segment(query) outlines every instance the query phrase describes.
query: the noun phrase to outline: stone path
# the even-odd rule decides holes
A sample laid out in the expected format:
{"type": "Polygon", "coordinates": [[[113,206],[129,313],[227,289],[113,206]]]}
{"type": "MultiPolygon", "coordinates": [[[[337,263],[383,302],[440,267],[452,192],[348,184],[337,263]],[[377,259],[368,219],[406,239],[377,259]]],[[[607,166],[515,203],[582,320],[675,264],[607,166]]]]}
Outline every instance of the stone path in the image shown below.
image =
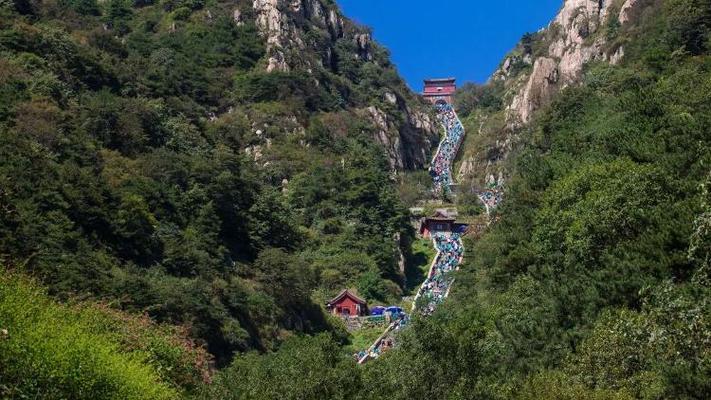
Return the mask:
{"type": "MultiPolygon", "coordinates": [[[[457,269],[462,260],[464,249],[459,233],[435,233],[432,239],[437,253],[431,265],[426,279],[420,287],[413,301],[412,313],[419,313],[423,315],[431,315],[436,309],[447,297],[454,282],[453,272],[457,269]]],[[[448,193],[453,182],[451,168],[464,136],[464,128],[451,105],[441,105],[436,105],[438,117],[445,130],[445,134],[435,154],[430,169],[430,173],[435,184],[435,191],[439,193],[443,192],[448,193]]],[[[395,318],[383,333],[367,350],[362,351],[357,355],[359,364],[375,359],[396,345],[397,334],[409,324],[409,316],[403,313],[395,318]]]]}

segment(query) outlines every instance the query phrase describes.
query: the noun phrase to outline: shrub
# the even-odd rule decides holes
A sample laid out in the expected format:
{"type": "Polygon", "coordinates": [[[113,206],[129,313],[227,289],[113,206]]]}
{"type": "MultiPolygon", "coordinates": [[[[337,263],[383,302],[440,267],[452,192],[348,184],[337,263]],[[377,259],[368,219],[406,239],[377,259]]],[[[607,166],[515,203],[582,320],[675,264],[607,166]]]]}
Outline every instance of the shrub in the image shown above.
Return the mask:
{"type": "Polygon", "coordinates": [[[63,7],[69,8],[82,15],[99,15],[100,11],[96,0],[60,0],[59,4],[63,7]]]}
{"type": "Polygon", "coordinates": [[[31,281],[15,274],[5,272],[0,277],[0,327],[8,332],[0,341],[0,398],[82,399],[174,399],[179,397],[179,384],[195,385],[194,378],[204,371],[186,371],[191,368],[183,346],[176,346],[175,341],[147,321],[101,307],[90,305],[65,306],[54,303],[31,281]]]}
{"type": "Polygon", "coordinates": [[[360,385],[356,363],[344,355],[333,338],[328,335],[322,334],[314,337],[294,337],[287,340],[278,352],[262,356],[252,353],[238,357],[230,367],[221,372],[210,392],[205,394],[205,399],[286,399],[355,399],[360,385]]]}
{"type": "Polygon", "coordinates": [[[173,20],[180,21],[187,20],[190,16],[192,12],[190,8],[184,7],[180,7],[178,8],[172,12],[172,16],[173,20]]]}

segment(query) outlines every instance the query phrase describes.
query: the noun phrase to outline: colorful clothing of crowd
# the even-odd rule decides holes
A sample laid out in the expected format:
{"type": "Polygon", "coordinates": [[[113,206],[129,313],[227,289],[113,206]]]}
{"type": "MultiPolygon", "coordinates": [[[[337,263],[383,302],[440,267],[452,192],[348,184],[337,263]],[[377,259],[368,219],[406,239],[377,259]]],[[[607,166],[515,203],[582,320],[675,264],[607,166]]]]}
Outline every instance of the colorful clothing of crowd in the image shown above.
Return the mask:
{"type": "Polygon", "coordinates": [[[445,135],[433,159],[429,172],[433,179],[434,183],[435,192],[440,193],[443,191],[448,192],[453,182],[451,167],[458,151],[464,136],[464,128],[457,116],[452,106],[448,104],[437,104],[436,106],[438,117],[445,129],[445,135]]]}
{"type": "MultiPolygon", "coordinates": [[[[463,255],[463,247],[461,241],[461,235],[457,233],[441,233],[434,234],[433,240],[438,252],[428,277],[421,286],[415,299],[415,309],[423,315],[431,315],[439,304],[443,302],[447,296],[453,282],[452,272],[458,267],[463,255]]],[[[363,363],[371,359],[377,358],[386,351],[394,347],[396,336],[402,328],[406,326],[409,321],[409,317],[403,313],[389,327],[383,336],[377,340],[371,348],[355,355],[359,363],[363,363]]]]}
{"type": "Polygon", "coordinates": [[[368,350],[359,352],[354,355],[357,360],[360,364],[364,363],[369,360],[377,358],[385,352],[395,347],[396,343],[396,336],[409,322],[409,315],[402,313],[397,316],[396,320],[392,322],[383,335],[379,338],[376,341],[368,350]]]}
{"type": "Polygon", "coordinates": [[[480,199],[486,207],[488,212],[494,209],[501,203],[503,197],[502,191],[496,188],[492,189],[487,189],[478,193],[480,199]]]}
{"type": "MultiPolygon", "coordinates": [[[[450,233],[439,232],[432,237],[438,253],[427,278],[420,288],[415,298],[413,309],[424,315],[431,315],[436,308],[447,296],[454,280],[452,274],[461,261],[463,254],[463,249],[460,232],[450,233]]],[[[436,192],[449,191],[452,183],[451,167],[464,137],[464,129],[452,106],[447,104],[437,104],[436,108],[439,119],[445,129],[445,135],[433,159],[430,169],[430,174],[433,179],[436,192]]],[[[403,312],[388,327],[369,349],[354,354],[354,358],[361,364],[378,357],[388,350],[396,346],[396,336],[409,322],[409,316],[403,312]]]]}
{"type": "Polygon", "coordinates": [[[463,254],[463,249],[460,234],[456,233],[449,234],[445,233],[436,233],[433,239],[438,252],[437,257],[427,279],[421,287],[416,297],[415,306],[424,315],[429,315],[433,313],[438,305],[442,303],[447,296],[453,282],[453,278],[451,272],[455,270],[461,261],[463,254]]]}

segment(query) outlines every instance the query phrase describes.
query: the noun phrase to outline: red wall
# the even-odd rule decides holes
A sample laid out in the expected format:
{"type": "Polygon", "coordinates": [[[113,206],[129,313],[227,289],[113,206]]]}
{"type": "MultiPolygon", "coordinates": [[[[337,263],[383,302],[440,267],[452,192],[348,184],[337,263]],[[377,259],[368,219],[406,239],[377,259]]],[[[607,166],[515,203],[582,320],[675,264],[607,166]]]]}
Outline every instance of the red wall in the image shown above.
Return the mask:
{"type": "Polygon", "coordinates": [[[423,94],[427,100],[434,104],[440,99],[445,101],[450,104],[452,104],[452,97],[456,90],[456,83],[453,81],[444,81],[442,82],[425,82],[423,94]]]}
{"type": "Polygon", "coordinates": [[[358,316],[359,314],[357,310],[357,303],[346,296],[339,302],[333,305],[333,310],[334,314],[339,315],[343,315],[343,309],[346,308],[350,310],[349,315],[354,316],[358,316]],[[340,311],[338,310],[340,306],[340,311]]]}
{"type": "Polygon", "coordinates": [[[427,238],[431,237],[433,232],[449,232],[453,231],[453,226],[450,222],[434,221],[429,221],[423,225],[422,232],[423,237],[427,238]],[[439,224],[440,226],[441,229],[437,229],[439,224]]]}
{"type": "Polygon", "coordinates": [[[456,89],[454,86],[435,86],[431,87],[426,87],[424,91],[424,94],[428,94],[435,95],[433,94],[446,95],[451,95],[455,93],[456,89]],[[441,92],[437,89],[442,88],[441,92]]]}

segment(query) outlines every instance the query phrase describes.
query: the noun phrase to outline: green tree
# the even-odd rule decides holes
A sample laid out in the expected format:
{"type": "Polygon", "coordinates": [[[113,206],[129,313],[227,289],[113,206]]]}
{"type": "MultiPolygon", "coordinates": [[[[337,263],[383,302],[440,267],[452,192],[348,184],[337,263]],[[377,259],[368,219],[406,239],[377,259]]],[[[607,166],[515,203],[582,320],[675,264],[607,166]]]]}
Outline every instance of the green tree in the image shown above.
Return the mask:
{"type": "Polygon", "coordinates": [[[100,10],[98,4],[96,0],[61,0],[60,3],[61,5],[69,8],[82,15],[100,15],[100,10]]]}
{"type": "Polygon", "coordinates": [[[291,249],[298,248],[302,239],[297,227],[294,223],[294,218],[293,213],[288,205],[285,201],[285,197],[277,191],[269,188],[267,188],[258,196],[254,204],[249,211],[248,222],[250,237],[256,249],[261,249],[268,247],[275,247],[287,249],[291,249]]]}
{"type": "Polygon", "coordinates": [[[356,363],[341,351],[337,343],[327,335],[320,335],[313,337],[295,337],[286,341],[278,352],[262,356],[252,353],[237,357],[231,366],[217,376],[213,387],[210,392],[205,394],[205,398],[214,399],[295,399],[317,398],[330,399],[356,399],[360,385],[359,375],[356,363]]]}
{"type": "Polygon", "coordinates": [[[385,301],[387,293],[385,285],[383,280],[376,270],[369,270],[359,276],[357,283],[358,293],[365,298],[370,300],[385,301]]]}

